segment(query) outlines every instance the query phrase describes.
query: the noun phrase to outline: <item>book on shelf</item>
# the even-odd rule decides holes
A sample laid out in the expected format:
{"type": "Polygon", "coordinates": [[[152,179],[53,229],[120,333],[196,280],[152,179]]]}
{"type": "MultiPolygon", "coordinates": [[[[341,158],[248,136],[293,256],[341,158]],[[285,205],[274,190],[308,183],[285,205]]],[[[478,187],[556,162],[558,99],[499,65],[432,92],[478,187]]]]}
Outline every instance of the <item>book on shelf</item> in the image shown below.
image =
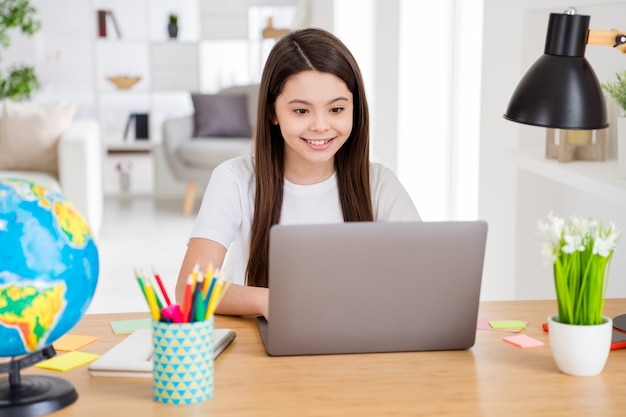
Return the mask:
{"type": "Polygon", "coordinates": [[[107,38],[107,21],[110,20],[113,26],[114,31],[118,38],[121,38],[121,32],[114,13],[112,10],[97,10],[97,16],[98,36],[103,38],[107,38]]]}
{"type": "Polygon", "coordinates": [[[139,140],[149,140],[149,115],[146,113],[130,113],[125,127],[123,137],[125,142],[129,137],[129,133],[131,132],[131,128],[134,124],[134,139],[139,140]]]}
{"type": "MultiPolygon", "coordinates": [[[[136,330],[96,360],[88,365],[89,372],[92,376],[115,377],[127,377],[148,378],[152,378],[152,330],[149,328],[141,328],[136,330]]],[[[231,329],[221,328],[214,329],[214,344],[212,356],[214,360],[225,350],[236,337],[235,331],[231,329]]]]}
{"type": "Polygon", "coordinates": [[[106,25],[106,11],[104,10],[98,10],[97,12],[98,24],[98,36],[101,37],[105,37],[107,36],[106,25]]]}

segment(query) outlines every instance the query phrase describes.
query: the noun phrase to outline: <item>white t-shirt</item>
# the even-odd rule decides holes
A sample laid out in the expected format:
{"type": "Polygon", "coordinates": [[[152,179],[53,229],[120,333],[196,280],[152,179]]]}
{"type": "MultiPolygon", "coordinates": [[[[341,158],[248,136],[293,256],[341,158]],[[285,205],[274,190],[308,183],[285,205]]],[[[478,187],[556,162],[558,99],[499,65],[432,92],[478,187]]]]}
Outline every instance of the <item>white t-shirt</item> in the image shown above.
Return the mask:
{"type": "MultiPolygon", "coordinates": [[[[211,239],[228,248],[227,258],[222,268],[225,274],[229,275],[235,283],[243,284],[249,253],[249,239],[254,210],[255,182],[252,156],[248,155],[231,159],[224,162],[215,168],[206,189],[196,221],[190,237],[211,239]]],[[[280,224],[331,223],[344,222],[339,200],[336,173],[321,183],[310,185],[297,185],[285,180],[280,224]]],[[[370,180],[374,220],[380,222],[405,221],[421,220],[410,197],[393,172],[380,164],[370,162],[370,180]]]]}

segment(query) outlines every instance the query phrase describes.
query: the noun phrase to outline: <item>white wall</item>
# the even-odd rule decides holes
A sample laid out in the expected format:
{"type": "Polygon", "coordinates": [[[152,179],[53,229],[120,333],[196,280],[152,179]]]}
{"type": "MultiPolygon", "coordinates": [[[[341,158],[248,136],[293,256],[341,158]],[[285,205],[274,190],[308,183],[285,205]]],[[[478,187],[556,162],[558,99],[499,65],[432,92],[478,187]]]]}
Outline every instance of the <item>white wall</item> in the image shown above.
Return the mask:
{"type": "Polygon", "coordinates": [[[420,2],[395,0],[343,0],[335,2],[335,32],[351,49],[358,61],[365,79],[371,115],[371,157],[394,170],[415,201],[422,216],[426,220],[477,218],[479,81],[482,8],[482,1],[447,0],[431,5],[426,16],[420,2]]]}
{"type": "Polygon", "coordinates": [[[447,0],[430,4],[426,14],[422,3],[406,0],[400,2],[399,69],[397,116],[398,135],[397,156],[397,171],[425,220],[477,219],[478,161],[478,128],[480,80],[480,55],[482,11],[482,1],[447,0]]]}
{"type": "MultiPolygon", "coordinates": [[[[621,227],[626,227],[626,201],[621,204],[600,199],[580,190],[575,183],[570,187],[518,168],[509,151],[516,148],[536,150],[541,156],[545,140],[545,129],[509,122],[502,117],[512,93],[525,71],[543,53],[549,13],[560,13],[569,5],[575,6],[580,14],[591,14],[590,28],[607,30],[613,28],[625,30],[623,17],[626,12],[626,1],[571,1],[564,7],[562,2],[546,1],[485,0],[484,17],[482,81],[480,115],[480,151],[479,216],[489,222],[489,233],[483,283],[483,299],[554,298],[550,268],[543,268],[539,252],[534,220],[554,210],[560,215],[578,214],[617,220],[621,227]]],[[[586,55],[601,82],[612,78],[615,72],[626,69],[626,57],[609,47],[587,46],[586,55]]],[[[613,271],[623,274],[626,266],[626,256],[616,252],[613,271]]],[[[610,294],[623,296],[626,291],[624,283],[610,294]]],[[[610,151],[609,159],[615,154],[610,151]]]]}

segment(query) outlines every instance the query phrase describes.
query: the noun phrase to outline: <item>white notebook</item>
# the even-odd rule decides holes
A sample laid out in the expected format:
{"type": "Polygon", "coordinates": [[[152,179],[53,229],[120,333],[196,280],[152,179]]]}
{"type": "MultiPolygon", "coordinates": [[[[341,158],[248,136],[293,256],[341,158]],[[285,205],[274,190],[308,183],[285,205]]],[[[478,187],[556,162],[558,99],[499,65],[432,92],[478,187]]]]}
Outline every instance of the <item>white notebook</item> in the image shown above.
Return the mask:
{"type": "MultiPolygon", "coordinates": [[[[152,351],[152,330],[148,328],[142,328],[136,330],[108,351],[95,361],[89,364],[88,369],[92,376],[129,377],[152,378],[152,361],[151,357],[152,351]]],[[[230,329],[215,329],[214,334],[215,342],[213,352],[213,359],[217,358],[220,354],[232,341],[236,336],[235,330],[230,329]]]]}

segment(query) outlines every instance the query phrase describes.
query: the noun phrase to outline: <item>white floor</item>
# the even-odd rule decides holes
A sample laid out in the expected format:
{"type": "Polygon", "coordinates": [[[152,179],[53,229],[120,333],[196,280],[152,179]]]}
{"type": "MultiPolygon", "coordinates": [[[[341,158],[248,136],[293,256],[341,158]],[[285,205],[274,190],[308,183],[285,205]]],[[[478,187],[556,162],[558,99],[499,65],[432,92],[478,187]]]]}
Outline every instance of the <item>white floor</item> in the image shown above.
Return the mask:
{"type": "Polygon", "coordinates": [[[147,306],[133,274],[133,268],[150,273],[153,267],[159,272],[169,293],[173,295],[176,278],[186,249],[187,240],[196,216],[183,217],[182,212],[182,200],[154,200],[148,197],[118,198],[108,196],[105,200],[104,219],[101,234],[97,242],[100,260],[100,270],[97,288],[87,313],[98,313],[148,311],[147,306]]]}

